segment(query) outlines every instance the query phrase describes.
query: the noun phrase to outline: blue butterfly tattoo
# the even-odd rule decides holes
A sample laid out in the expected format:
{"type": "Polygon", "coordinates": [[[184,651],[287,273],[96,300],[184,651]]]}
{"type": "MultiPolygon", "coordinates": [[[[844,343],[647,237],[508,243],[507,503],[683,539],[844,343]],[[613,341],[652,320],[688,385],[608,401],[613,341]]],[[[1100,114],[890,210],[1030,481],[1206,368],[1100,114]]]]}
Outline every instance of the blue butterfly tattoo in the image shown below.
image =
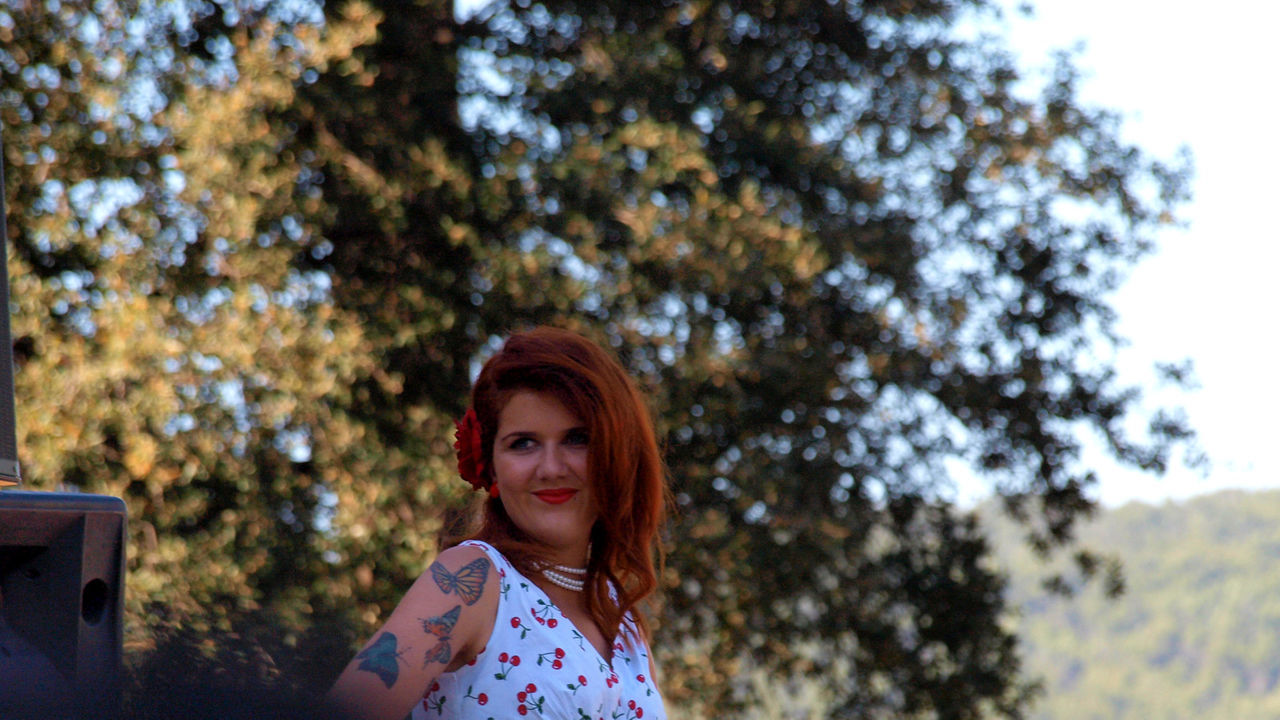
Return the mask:
{"type": "Polygon", "coordinates": [[[384,632],[374,643],[357,654],[356,658],[362,660],[357,669],[375,673],[383,682],[389,690],[398,679],[399,663],[402,654],[411,648],[406,647],[403,651],[397,653],[397,640],[394,634],[384,632]]]}

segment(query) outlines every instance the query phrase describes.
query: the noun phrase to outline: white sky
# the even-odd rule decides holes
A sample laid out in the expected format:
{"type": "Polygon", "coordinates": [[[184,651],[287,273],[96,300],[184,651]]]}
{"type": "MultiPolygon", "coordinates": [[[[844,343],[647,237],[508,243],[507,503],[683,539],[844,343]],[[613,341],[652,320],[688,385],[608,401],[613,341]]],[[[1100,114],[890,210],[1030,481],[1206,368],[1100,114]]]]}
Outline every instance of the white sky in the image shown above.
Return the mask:
{"type": "Polygon", "coordinates": [[[1213,464],[1207,475],[1176,466],[1162,479],[1101,464],[1099,498],[1108,507],[1136,499],[1154,503],[1227,488],[1280,488],[1280,384],[1277,380],[1280,285],[1274,277],[1280,265],[1280,223],[1269,211],[1280,205],[1280,143],[1274,127],[1280,115],[1280,83],[1275,62],[1280,5],[1269,0],[1226,0],[1212,5],[1184,0],[1036,0],[1032,19],[1010,11],[1010,42],[1027,66],[1045,66],[1050,50],[1085,43],[1076,63],[1087,75],[1079,90],[1084,101],[1110,107],[1126,115],[1124,137],[1165,158],[1181,144],[1189,146],[1194,157],[1193,198],[1183,214],[1190,226],[1162,233],[1157,250],[1140,264],[1115,297],[1120,332],[1132,342],[1119,357],[1121,370],[1129,381],[1147,383],[1153,362],[1192,359],[1200,389],[1166,398],[1185,407],[1213,464]]]}

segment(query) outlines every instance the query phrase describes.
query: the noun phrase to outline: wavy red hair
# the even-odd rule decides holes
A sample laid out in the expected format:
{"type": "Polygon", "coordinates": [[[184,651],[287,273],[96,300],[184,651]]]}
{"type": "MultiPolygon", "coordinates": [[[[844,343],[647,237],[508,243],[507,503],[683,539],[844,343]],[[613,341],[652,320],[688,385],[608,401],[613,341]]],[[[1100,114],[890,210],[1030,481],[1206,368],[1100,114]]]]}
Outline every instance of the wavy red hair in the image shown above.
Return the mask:
{"type": "MultiPolygon", "coordinates": [[[[596,343],[572,331],[545,326],[511,336],[484,365],[472,389],[471,402],[481,426],[487,482],[492,483],[493,449],[499,416],[507,401],[517,392],[529,390],[550,394],[588,426],[588,474],[599,515],[591,533],[591,547],[585,591],[588,611],[608,638],[627,612],[631,612],[645,633],[648,626],[638,604],[657,588],[662,556],[658,536],[670,500],[666,472],[656,439],[651,414],[636,385],[615,358],[596,343]],[[617,603],[611,599],[610,586],[617,591],[617,603]]],[[[479,529],[470,536],[499,548],[525,575],[535,572],[534,566],[546,553],[546,548],[519,530],[506,513],[499,498],[487,498],[480,512],[479,529]]]]}

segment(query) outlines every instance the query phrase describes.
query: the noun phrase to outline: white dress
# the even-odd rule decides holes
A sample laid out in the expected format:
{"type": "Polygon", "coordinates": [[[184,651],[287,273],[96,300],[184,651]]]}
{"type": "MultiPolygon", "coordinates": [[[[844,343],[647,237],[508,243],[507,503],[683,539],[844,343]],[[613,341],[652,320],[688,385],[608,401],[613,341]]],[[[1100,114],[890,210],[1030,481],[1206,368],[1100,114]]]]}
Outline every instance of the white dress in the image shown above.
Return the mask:
{"type": "Polygon", "coordinates": [[[441,674],[412,713],[413,720],[437,720],[441,718],[480,720],[529,717],[556,720],[666,720],[665,708],[653,678],[649,677],[649,651],[630,614],[623,620],[613,641],[612,665],[606,661],[541,589],[516,570],[501,553],[485,542],[469,541],[462,544],[482,549],[498,571],[500,595],[495,623],[487,645],[472,662],[452,672],[441,674]]]}

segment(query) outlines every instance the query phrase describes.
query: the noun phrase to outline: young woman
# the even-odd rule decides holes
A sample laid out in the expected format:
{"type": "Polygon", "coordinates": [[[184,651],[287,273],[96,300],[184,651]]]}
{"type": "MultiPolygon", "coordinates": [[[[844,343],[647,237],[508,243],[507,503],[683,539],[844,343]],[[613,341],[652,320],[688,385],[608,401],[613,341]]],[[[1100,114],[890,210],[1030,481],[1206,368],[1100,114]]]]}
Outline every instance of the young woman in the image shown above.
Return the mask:
{"type": "Polygon", "coordinates": [[[360,718],[464,718],[665,719],[643,617],[637,604],[657,587],[654,559],[668,496],[665,474],[648,410],[638,390],[617,361],[595,343],[568,331],[545,327],[512,336],[484,366],[472,391],[472,407],[458,424],[457,448],[460,475],[486,494],[477,531],[468,540],[445,550],[407,592],[389,619],[348,665],[330,692],[330,699],[360,718]]]}

